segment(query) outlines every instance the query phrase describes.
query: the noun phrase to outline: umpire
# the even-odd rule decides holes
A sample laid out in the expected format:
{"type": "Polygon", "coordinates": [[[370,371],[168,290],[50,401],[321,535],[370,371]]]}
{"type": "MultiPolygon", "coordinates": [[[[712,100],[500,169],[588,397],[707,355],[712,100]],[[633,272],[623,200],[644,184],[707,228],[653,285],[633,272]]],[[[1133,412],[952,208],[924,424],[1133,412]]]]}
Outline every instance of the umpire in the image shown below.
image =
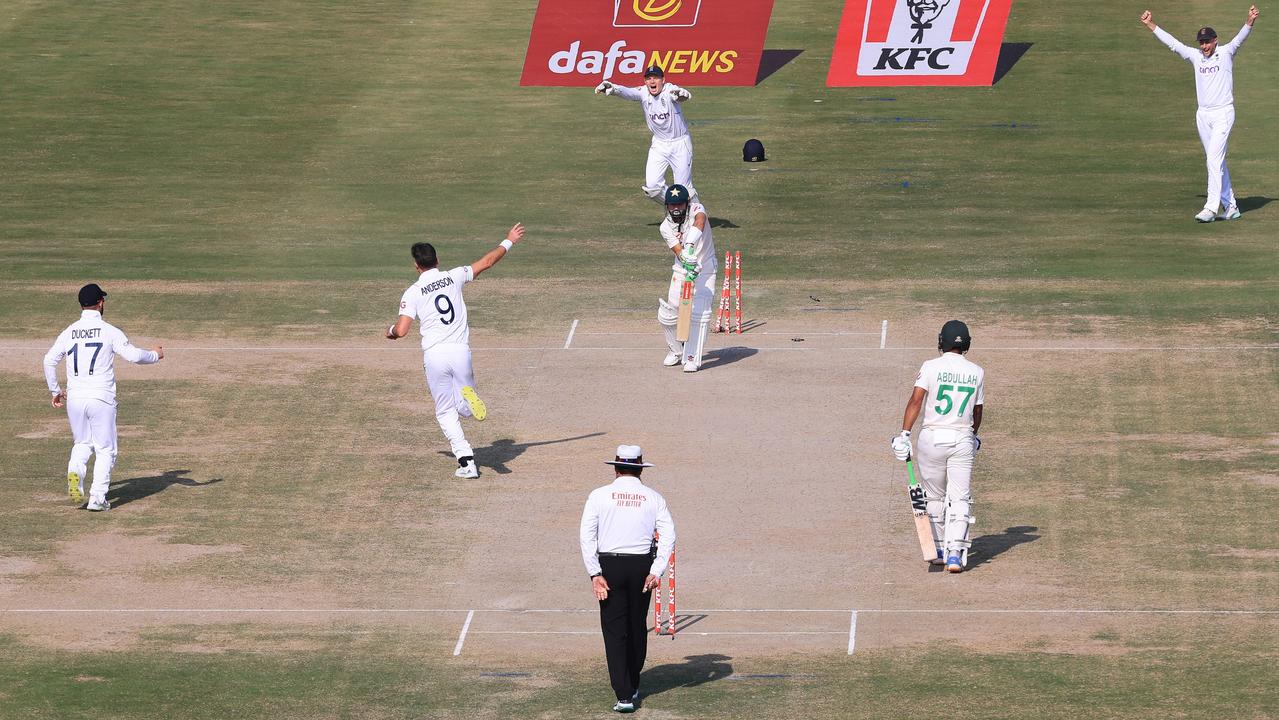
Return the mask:
{"type": "Polygon", "coordinates": [[[591,492],[584,507],[580,529],[580,542],[583,559],[600,607],[602,632],[611,684],[617,699],[612,710],[624,713],[633,712],[638,701],[640,674],[646,657],[647,629],[647,611],[652,592],[666,568],[676,537],[674,525],[665,500],[660,493],[642,484],[640,477],[643,468],[653,466],[643,461],[641,447],[633,445],[620,445],[613,461],[605,461],[615,467],[615,481],[591,492]],[[661,540],[654,543],[655,532],[661,540]]]}

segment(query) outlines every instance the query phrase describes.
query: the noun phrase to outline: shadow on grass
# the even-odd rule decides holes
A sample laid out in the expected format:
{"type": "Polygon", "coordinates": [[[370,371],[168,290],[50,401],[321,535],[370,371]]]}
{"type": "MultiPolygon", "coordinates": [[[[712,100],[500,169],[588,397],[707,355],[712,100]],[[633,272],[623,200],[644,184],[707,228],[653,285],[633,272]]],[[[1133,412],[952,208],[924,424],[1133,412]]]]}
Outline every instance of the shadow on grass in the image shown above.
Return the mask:
{"type": "Polygon", "coordinates": [[[987,563],[992,559],[1018,545],[1035,541],[1041,537],[1038,533],[1039,528],[1035,526],[1012,526],[1001,533],[984,535],[973,539],[969,555],[968,571],[987,563]]]}
{"type": "Polygon", "coordinates": [[[191,471],[184,469],[166,471],[158,476],[136,477],[118,481],[113,481],[107,497],[114,508],[158,493],[173,485],[181,485],[187,487],[201,487],[221,482],[222,478],[215,478],[202,482],[184,476],[191,471]]]}
{"type": "Polygon", "coordinates": [[[1000,49],[992,82],[992,86],[998,83],[1029,50],[1034,43],[1002,43],[1000,49]]]}
{"type": "Polygon", "coordinates": [[[805,50],[801,49],[764,49],[761,55],[760,63],[757,71],[756,86],[760,85],[763,81],[800,55],[805,50]]]}
{"type": "Polygon", "coordinates": [[[733,668],[729,661],[733,658],[720,654],[699,655],[687,656],[684,663],[655,666],[643,672],[641,676],[641,699],[677,688],[694,687],[705,683],[724,679],[733,674],[733,668]]]}
{"type": "MultiPolygon", "coordinates": [[[[490,468],[499,474],[509,474],[513,471],[506,465],[521,455],[528,449],[537,446],[555,444],[602,436],[606,432],[597,432],[578,436],[553,440],[522,443],[516,443],[513,439],[505,438],[496,440],[487,447],[473,447],[477,465],[482,468],[490,468]]],[[[440,455],[453,458],[452,451],[439,451],[440,455]]]]}
{"type": "Polygon", "coordinates": [[[727,365],[752,356],[758,354],[758,350],[754,348],[735,346],[709,350],[705,352],[700,370],[703,371],[727,365]]]}
{"type": "MultiPolygon", "coordinates": [[[[1273,201],[1273,198],[1262,196],[1251,196],[1247,197],[1236,197],[1236,204],[1242,215],[1252,211],[1258,210],[1273,201]]],[[[1197,197],[1206,199],[1206,194],[1200,193],[1197,197]]]]}

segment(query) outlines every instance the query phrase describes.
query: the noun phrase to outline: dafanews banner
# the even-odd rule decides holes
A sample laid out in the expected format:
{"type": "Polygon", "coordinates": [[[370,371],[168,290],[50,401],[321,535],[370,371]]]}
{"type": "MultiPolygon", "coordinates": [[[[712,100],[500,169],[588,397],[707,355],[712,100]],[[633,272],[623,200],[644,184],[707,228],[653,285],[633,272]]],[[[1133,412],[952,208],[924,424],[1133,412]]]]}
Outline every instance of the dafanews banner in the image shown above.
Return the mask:
{"type": "Polygon", "coordinates": [[[655,63],[664,69],[668,81],[695,86],[755,86],[774,0],[539,0],[521,79],[522,86],[592,86],[605,79],[628,85],[641,85],[644,68],[655,63]]]}
{"type": "Polygon", "coordinates": [[[987,86],[992,84],[1012,0],[847,0],[838,33],[827,78],[829,87],[926,85],[987,86]]]}

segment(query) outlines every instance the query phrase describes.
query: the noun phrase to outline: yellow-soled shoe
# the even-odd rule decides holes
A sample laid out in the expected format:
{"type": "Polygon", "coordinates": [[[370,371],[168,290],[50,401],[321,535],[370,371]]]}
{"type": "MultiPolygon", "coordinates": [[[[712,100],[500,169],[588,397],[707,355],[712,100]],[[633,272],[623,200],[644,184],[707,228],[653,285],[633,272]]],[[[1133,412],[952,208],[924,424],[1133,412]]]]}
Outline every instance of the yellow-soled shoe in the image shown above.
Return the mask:
{"type": "Polygon", "coordinates": [[[467,403],[471,411],[473,418],[477,421],[484,421],[487,416],[487,411],[485,403],[479,398],[474,388],[470,386],[464,386],[461,391],[462,397],[467,403]]]}
{"type": "Polygon", "coordinates": [[[68,495],[71,501],[78,504],[84,502],[84,496],[81,487],[79,474],[74,472],[69,472],[67,476],[68,495]]]}

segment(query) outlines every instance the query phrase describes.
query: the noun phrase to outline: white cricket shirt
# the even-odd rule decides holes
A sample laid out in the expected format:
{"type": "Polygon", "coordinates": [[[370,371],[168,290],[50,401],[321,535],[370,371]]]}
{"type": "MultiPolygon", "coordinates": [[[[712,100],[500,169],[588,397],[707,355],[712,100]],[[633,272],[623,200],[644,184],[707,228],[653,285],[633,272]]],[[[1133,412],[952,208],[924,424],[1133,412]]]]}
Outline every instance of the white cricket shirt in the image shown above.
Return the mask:
{"type": "Polygon", "coordinates": [[[1226,45],[1219,45],[1211,56],[1205,57],[1198,48],[1184,45],[1161,28],[1155,27],[1154,35],[1175,53],[1192,64],[1196,71],[1196,90],[1199,109],[1215,109],[1233,104],[1233,62],[1234,56],[1250,33],[1251,27],[1245,24],[1237,35],[1226,45]]]}
{"type": "Polygon", "coordinates": [[[444,272],[434,268],[421,273],[418,280],[402,294],[399,314],[418,319],[422,339],[421,344],[424,351],[438,344],[469,344],[469,328],[466,305],[463,299],[462,286],[474,279],[471,266],[463,266],[444,272]]]}
{"type": "Polygon", "coordinates": [[[113,366],[114,355],[118,354],[130,362],[145,364],[159,362],[158,352],[141,349],[132,345],[123,332],[103,319],[101,313],[95,310],[83,310],[81,318],[63,331],[46,354],[43,363],[47,385],[51,395],[60,392],[57,376],[57,365],[67,357],[67,398],[77,400],[98,399],[112,404],[116,404],[116,385],[113,366]]]}
{"type": "Polygon", "coordinates": [[[671,93],[682,89],[679,85],[667,82],[659,94],[655,96],[649,92],[646,85],[633,88],[616,85],[614,94],[624,99],[640,102],[649,128],[655,140],[674,140],[685,136],[689,133],[682,114],[680,104],[671,93]]]}
{"type": "MultiPolygon", "coordinates": [[[[659,231],[669,248],[674,248],[677,243],[682,242],[698,213],[705,213],[707,217],[702,234],[697,245],[697,260],[702,264],[701,274],[713,273],[717,271],[717,254],[712,237],[712,231],[709,214],[699,202],[689,202],[686,218],[679,227],[672,221],[668,213],[659,227],[659,231]]],[[[673,263],[672,269],[679,272],[684,268],[677,258],[673,263]]]]}
{"type": "Polygon", "coordinates": [[[972,432],[973,418],[973,407],[984,404],[984,369],[955,352],[947,352],[923,363],[916,378],[914,385],[926,391],[923,407],[922,428],[948,428],[972,432]]]}
{"type": "Polygon", "coordinates": [[[590,493],[584,507],[580,528],[580,542],[583,561],[590,576],[600,572],[598,552],[608,552],[639,555],[650,553],[655,530],[660,535],[656,554],[649,572],[658,577],[665,571],[676,537],[673,521],[663,496],[633,476],[621,475],[611,484],[598,488],[590,493]]]}

